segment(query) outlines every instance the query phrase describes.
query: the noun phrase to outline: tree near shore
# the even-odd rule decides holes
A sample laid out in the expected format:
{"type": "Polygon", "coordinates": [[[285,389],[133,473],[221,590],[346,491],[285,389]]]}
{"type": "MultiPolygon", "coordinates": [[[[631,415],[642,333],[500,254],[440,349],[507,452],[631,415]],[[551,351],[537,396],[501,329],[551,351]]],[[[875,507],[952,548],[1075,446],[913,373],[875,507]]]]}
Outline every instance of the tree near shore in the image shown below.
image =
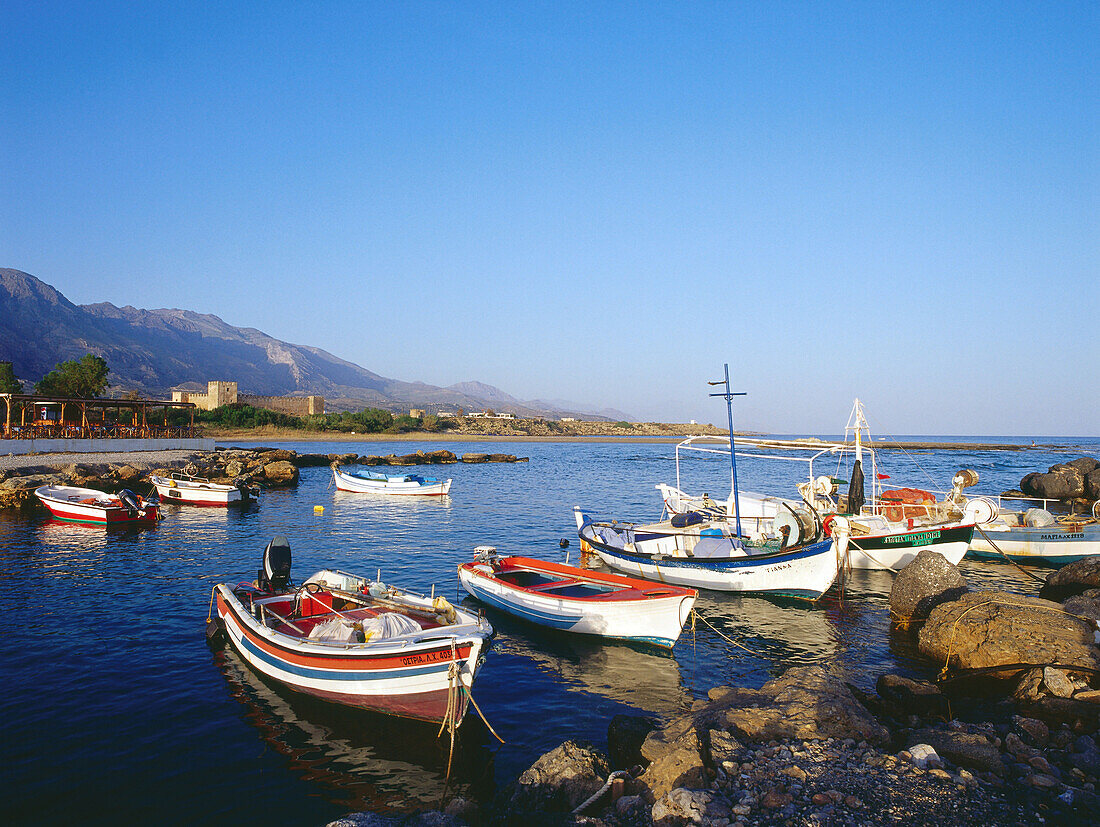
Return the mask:
{"type": "Polygon", "coordinates": [[[109,372],[109,367],[103,358],[89,353],[78,360],[71,360],[58,363],[54,369],[35,385],[35,392],[40,395],[76,398],[98,398],[108,386],[107,376],[109,372]]]}
{"type": "Polygon", "coordinates": [[[23,390],[22,385],[15,376],[13,368],[12,362],[8,361],[0,361],[0,393],[22,394],[23,390]]]}

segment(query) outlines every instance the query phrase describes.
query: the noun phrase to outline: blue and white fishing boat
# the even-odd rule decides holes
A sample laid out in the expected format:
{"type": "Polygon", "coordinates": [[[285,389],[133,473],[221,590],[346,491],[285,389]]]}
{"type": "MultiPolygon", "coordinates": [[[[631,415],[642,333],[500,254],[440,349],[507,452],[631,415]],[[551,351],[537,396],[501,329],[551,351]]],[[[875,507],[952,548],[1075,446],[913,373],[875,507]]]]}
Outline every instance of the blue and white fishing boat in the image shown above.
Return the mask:
{"type": "Polygon", "coordinates": [[[1033,499],[1022,503],[1001,497],[978,497],[968,501],[967,510],[978,524],[969,547],[968,556],[981,559],[1008,560],[1016,563],[1054,567],[1060,567],[1086,557],[1100,555],[1100,504],[1094,504],[1092,514],[1083,514],[1055,516],[1044,508],[1023,508],[1033,499]]]}
{"type": "Polygon", "coordinates": [[[579,507],[573,508],[583,549],[596,553],[608,566],[627,574],[678,585],[716,590],[760,593],[816,601],[832,586],[842,569],[849,537],[848,520],[835,516],[827,534],[820,518],[810,507],[783,503],[771,520],[758,523],[751,536],[742,530],[736,471],[736,451],[733,436],[732,397],[739,394],[730,393],[728,364],[722,384],[726,390],[714,395],[726,398],[729,422],[733,518],[699,513],[677,514],[668,520],[645,524],[594,521],[579,507]]]}
{"type": "Polygon", "coordinates": [[[676,446],[676,485],[658,484],[665,511],[671,515],[701,512],[707,519],[732,519],[738,507],[742,524],[750,533],[766,531],[770,522],[787,509],[806,505],[822,519],[827,532],[836,513],[844,516],[850,525],[845,568],[899,571],[923,550],[936,551],[956,566],[965,555],[975,528],[973,519],[965,513],[962,489],[978,481],[976,472],[968,471],[956,475],[953,488],[940,503],[932,492],[916,489],[884,490],[882,481],[890,476],[878,473],[877,459],[860,399],[856,399],[844,433],[853,435],[853,442],[828,443],[821,440],[740,439],[738,454],[756,459],[805,464],[809,477],[795,486],[799,496],[786,498],[737,490],[724,501],[687,494],[681,488],[681,454],[719,455],[731,450],[728,439],[710,436],[689,437],[676,446]],[[838,487],[846,481],[835,476],[847,460],[853,461],[848,494],[834,500],[838,487]],[[864,468],[868,468],[869,498],[864,499],[864,468]],[[830,474],[818,475],[820,466],[832,462],[830,474]]]}
{"type": "Polygon", "coordinates": [[[414,474],[388,475],[367,470],[355,471],[342,471],[334,465],[332,469],[337,490],[361,493],[373,493],[393,495],[444,496],[449,495],[452,479],[427,478],[414,474]]]}

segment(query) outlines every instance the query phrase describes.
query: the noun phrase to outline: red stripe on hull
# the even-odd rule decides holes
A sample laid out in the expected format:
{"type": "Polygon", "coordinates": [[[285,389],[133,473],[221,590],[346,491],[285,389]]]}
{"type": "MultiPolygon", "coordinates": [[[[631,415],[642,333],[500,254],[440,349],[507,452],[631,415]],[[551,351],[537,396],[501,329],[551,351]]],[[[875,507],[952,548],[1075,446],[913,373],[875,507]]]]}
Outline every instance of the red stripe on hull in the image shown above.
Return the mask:
{"type": "MultiPolygon", "coordinates": [[[[367,652],[361,657],[346,657],[320,653],[306,655],[289,647],[280,646],[263,637],[255,635],[249,627],[247,621],[239,617],[232,607],[226,604],[222,595],[218,593],[218,614],[224,620],[227,613],[232,613],[237,625],[252,644],[269,654],[293,665],[337,670],[344,669],[357,671],[370,670],[383,670],[451,661],[451,648],[445,644],[429,649],[414,649],[403,655],[377,655],[367,652]]],[[[471,646],[467,644],[456,647],[459,662],[463,662],[470,657],[471,646]]]]}

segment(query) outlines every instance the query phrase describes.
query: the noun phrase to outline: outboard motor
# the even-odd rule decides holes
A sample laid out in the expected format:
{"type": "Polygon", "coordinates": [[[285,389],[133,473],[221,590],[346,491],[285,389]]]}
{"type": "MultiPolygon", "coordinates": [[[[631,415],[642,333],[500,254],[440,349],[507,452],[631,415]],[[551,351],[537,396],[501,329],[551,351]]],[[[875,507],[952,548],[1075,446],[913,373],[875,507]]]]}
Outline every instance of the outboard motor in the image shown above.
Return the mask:
{"type": "Polygon", "coordinates": [[[265,548],[263,556],[263,568],[258,571],[257,586],[261,590],[272,592],[285,590],[290,580],[291,564],[291,550],[287,539],[280,535],[273,538],[265,548]]]}
{"type": "Polygon", "coordinates": [[[252,495],[252,492],[247,482],[244,477],[237,477],[233,482],[234,487],[240,492],[242,501],[248,501],[252,495]]]}
{"type": "Polygon", "coordinates": [[[140,510],[137,495],[132,491],[128,489],[123,489],[118,492],[118,499],[126,509],[131,517],[136,517],[140,510]]]}

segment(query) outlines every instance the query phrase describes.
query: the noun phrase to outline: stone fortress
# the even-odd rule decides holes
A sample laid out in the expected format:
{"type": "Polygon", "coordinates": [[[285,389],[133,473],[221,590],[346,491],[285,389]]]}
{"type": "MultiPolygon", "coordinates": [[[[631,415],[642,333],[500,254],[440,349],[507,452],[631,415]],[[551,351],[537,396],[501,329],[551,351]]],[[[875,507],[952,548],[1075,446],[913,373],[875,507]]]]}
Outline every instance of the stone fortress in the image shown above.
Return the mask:
{"type": "Polygon", "coordinates": [[[238,402],[294,416],[301,416],[324,413],[325,405],[324,397],[311,395],[301,397],[279,396],[262,396],[239,394],[237,382],[228,381],[209,381],[206,393],[172,390],[172,400],[178,402],[191,402],[201,409],[208,410],[238,402]]]}

